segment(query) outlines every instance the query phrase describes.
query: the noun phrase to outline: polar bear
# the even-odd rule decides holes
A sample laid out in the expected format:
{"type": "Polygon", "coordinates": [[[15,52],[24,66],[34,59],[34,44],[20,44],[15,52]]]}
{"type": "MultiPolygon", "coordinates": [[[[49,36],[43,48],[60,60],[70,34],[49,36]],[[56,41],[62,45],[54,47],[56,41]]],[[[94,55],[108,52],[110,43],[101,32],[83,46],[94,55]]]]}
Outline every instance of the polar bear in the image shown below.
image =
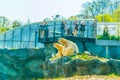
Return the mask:
{"type": "Polygon", "coordinates": [[[55,57],[60,58],[63,56],[64,50],[64,46],[58,43],[54,43],[54,46],[58,51],[55,57]]]}
{"type": "Polygon", "coordinates": [[[64,46],[64,51],[63,56],[67,56],[79,53],[78,46],[76,44],[69,40],[62,38],[61,38],[57,41],[64,46]]]}

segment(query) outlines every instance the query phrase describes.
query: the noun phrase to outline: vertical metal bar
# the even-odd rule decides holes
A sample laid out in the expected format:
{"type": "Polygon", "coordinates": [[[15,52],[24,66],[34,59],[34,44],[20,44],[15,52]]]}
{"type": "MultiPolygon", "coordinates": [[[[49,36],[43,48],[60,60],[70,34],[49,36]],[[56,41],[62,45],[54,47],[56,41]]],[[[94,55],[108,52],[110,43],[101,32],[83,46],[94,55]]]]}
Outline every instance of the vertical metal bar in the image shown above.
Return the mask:
{"type": "Polygon", "coordinates": [[[34,47],[36,48],[37,42],[37,36],[38,32],[36,30],[35,32],[35,43],[34,47]]]}
{"type": "Polygon", "coordinates": [[[30,47],[30,41],[31,43],[30,39],[30,35],[31,29],[31,25],[29,25],[29,49],[30,47]]]}
{"type": "Polygon", "coordinates": [[[20,39],[21,37],[20,42],[20,49],[22,46],[21,47],[22,40],[22,31],[23,31],[21,26],[21,30],[20,39]]]}
{"type": "Polygon", "coordinates": [[[70,35],[74,36],[73,35],[73,31],[72,26],[72,20],[70,23],[70,35]]]}
{"type": "Polygon", "coordinates": [[[87,39],[89,36],[89,27],[90,29],[88,20],[85,22],[87,22],[87,26],[86,24],[87,30],[87,39]]]}
{"type": "Polygon", "coordinates": [[[55,30],[56,22],[54,20],[54,26],[53,37],[53,42],[55,42],[55,30]]]}
{"type": "Polygon", "coordinates": [[[14,39],[13,41],[14,37],[14,29],[12,32],[12,49],[13,47],[14,39]]]}
{"type": "Polygon", "coordinates": [[[117,48],[117,57],[119,54],[119,45],[117,48]]]}
{"type": "Polygon", "coordinates": [[[4,38],[4,44],[3,48],[5,48],[6,37],[6,33],[5,31],[4,38]]]}
{"type": "Polygon", "coordinates": [[[106,46],[106,58],[108,58],[108,46],[106,46]]]}

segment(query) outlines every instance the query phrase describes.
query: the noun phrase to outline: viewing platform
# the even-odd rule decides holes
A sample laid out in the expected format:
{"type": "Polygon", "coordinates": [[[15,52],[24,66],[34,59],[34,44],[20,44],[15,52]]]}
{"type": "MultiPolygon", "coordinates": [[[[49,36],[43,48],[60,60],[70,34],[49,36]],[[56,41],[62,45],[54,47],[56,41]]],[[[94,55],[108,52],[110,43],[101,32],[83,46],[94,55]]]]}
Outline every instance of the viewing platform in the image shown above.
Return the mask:
{"type": "Polygon", "coordinates": [[[72,21],[64,21],[64,25],[62,24],[63,22],[61,21],[56,21],[52,22],[53,24],[48,23],[43,26],[41,26],[42,24],[40,25],[41,27],[39,29],[38,42],[45,43],[50,43],[55,42],[60,38],[65,38],[72,41],[77,42],[90,42],[95,43],[95,39],[96,33],[97,22],[94,21],[96,20],[77,20],[77,24],[76,22],[75,24],[76,20],[72,21]],[[84,21],[84,30],[81,29],[81,26],[84,21]],[[64,27],[64,29],[61,28],[64,27]],[[76,29],[77,26],[77,31],[76,29]],[[44,30],[43,28],[44,26],[44,30]]]}

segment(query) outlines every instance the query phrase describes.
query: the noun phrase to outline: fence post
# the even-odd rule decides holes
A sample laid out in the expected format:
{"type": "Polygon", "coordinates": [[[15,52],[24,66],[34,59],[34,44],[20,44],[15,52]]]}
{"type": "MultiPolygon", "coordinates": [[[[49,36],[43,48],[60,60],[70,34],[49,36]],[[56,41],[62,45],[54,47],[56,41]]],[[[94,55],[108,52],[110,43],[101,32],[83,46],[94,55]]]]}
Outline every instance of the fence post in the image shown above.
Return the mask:
{"type": "Polygon", "coordinates": [[[55,42],[55,30],[56,22],[54,20],[54,26],[53,37],[53,42],[55,42]]]}
{"type": "Polygon", "coordinates": [[[4,35],[4,48],[5,48],[6,36],[6,32],[4,35]]]}
{"type": "Polygon", "coordinates": [[[108,46],[106,44],[106,58],[110,57],[107,55],[109,55],[108,52],[108,46]]]}
{"type": "Polygon", "coordinates": [[[31,34],[30,36],[31,30],[31,25],[29,25],[29,48],[31,48],[31,44],[30,46],[31,40],[30,38],[31,34]]]}
{"type": "Polygon", "coordinates": [[[20,49],[22,46],[21,47],[22,40],[22,31],[23,31],[21,26],[21,29],[20,40],[21,38],[20,43],[20,49]]]}
{"type": "Polygon", "coordinates": [[[35,43],[34,47],[36,48],[37,42],[37,40],[38,36],[37,38],[38,34],[37,36],[38,32],[36,30],[35,32],[35,43]]]}
{"type": "Polygon", "coordinates": [[[13,41],[14,37],[14,29],[12,32],[12,49],[13,47],[14,39],[13,41]]]}
{"type": "Polygon", "coordinates": [[[89,36],[89,30],[90,26],[89,28],[89,23],[87,19],[87,26],[86,24],[87,32],[87,39],[89,36]]]}

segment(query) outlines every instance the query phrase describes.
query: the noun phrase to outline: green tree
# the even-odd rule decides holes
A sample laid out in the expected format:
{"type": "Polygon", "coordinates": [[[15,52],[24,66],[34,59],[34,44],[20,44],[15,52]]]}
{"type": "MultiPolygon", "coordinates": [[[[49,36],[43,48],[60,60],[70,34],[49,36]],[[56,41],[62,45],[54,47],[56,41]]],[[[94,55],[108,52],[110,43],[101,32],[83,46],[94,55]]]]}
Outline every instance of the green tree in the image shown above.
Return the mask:
{"type": "Polygon", "coordinates": [[[112,19],[111,15],[107,14],[100,14],[102,15],[98,15],[94,18],[96,18],[98,22],[113,22],[113,17],[112,19]]]}
{"type": "Polygon", "coordinates": [[[52,20],[50,18],[46,18],[42,21],[47,21],[48,22],[52,20]]]}
{"type": "Polygon", "coordinates": [[[10,24],[10,23],[9,19],[3,16],[0,16],[0,27],[7,27],[8,28],[10,24]]]}
{"type": "Polygon", "coordinates": [[[76,16],[71,16],[67,19],[70,20],[78,20],[78,17],[76,16]]]}
{"type": "Polygon", "coordinates": [[[12,22],[12,27],[15,28],[21,26],[23,24],[19,21],[16,20],[12,22]]]}
{"type": "Polygon", "coordinates": [[[6,32],[6,31],[10,29],[6,27],[0,27],[0,33],[6,32]]]}
{"type": "Polygon", "coordinates": [[[113,13],[113,18],[114,22],[120,22],[120,8],[116,9],[113,13]]]}
{"type": "Polygon", "coordinates": [[[91,2],[87,2],[83,3],[82,8],[81,14],[88,17],[89,18],[88,16],[92,16],[93,18],[98,15],[101,14],[108,14],[112,15],[112,12],[116,9],[117,9],[120,4],[120,0],[94,0],[91,2]]]}
{"type": "Polygon", "coordinates": [[[51,19],[59,21],[64,20],[66,20],[64,19],[66,18],[61,15],[58,14],[51,17],[53,18],[51,19]]]}
{"type": "Polygon", "coordinates": [[[109,31],[107,26],[105,26],[103,32],[103,39],[106,39],[104,40],[109,39],[110,39],[109,31]]]}

